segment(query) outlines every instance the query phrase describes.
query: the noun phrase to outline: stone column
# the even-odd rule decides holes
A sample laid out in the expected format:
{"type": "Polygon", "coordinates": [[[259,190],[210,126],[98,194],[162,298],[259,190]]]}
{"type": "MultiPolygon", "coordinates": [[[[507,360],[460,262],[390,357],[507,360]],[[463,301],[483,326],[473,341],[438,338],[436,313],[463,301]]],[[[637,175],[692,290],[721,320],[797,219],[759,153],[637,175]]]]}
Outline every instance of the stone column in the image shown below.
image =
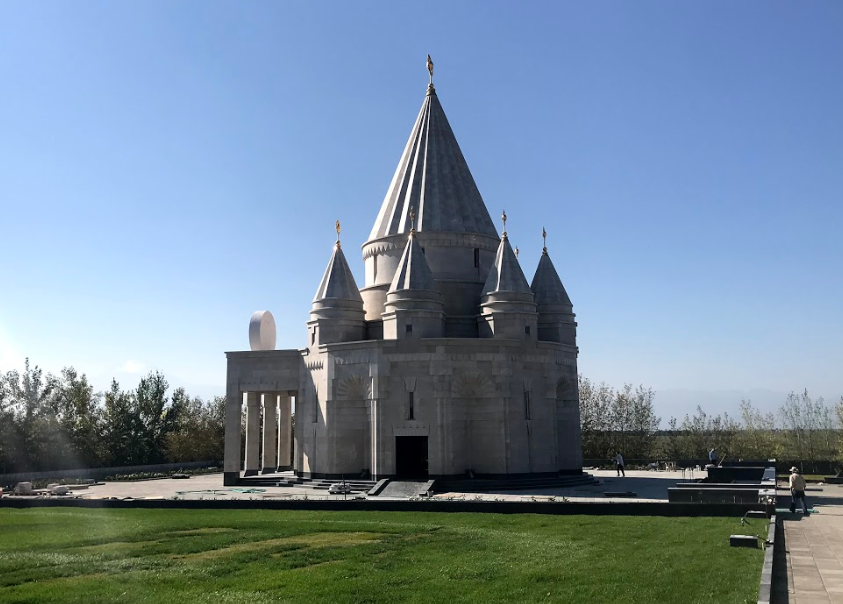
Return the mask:
{"type": "Polygon", "coordinates": [[[372,479],[379,480],[382,476],[381,464],[378,450],[379,438],[379,413],[378,400],[374,397],[369,400],[370,408],[370,455],[370,470],[372,479]]]}
{"type": "Polygon", "coordinates": [[[277,445],[277,403],[278,397],[277,393],[263,393],[263,411],[264,415],[263,434],[262,473],[272,473],[276,472],[277,463],[276,459],[277,445]]]}
{"type": "Polygon", "coordinates": [[[241,429],[243,397],[235,376],[235,380],[228,382],[226,394],[226,403],[224,453],[224,486],[234,486],[238,484],[242,462],[241,453],[241,429]]]}
{"type": "Polygon", "coordinates": [[[282,392],[279,397],[278,422],[278,440],[277,459],[278,471],[285,471],[292,468],[291,451],[291,441],[292,437],[291,422],[291,397],[289,392],[282,392]]]}
{"type": "Polygon", "coordinates": [[[258,474],[259,468],[260,440],[261,440],[260,428],[261,424],[260,415],[260,394],[256,392],[247,392],[246,440],[245,463],[245,471],[244,476],[253,476],[258,474]]]}

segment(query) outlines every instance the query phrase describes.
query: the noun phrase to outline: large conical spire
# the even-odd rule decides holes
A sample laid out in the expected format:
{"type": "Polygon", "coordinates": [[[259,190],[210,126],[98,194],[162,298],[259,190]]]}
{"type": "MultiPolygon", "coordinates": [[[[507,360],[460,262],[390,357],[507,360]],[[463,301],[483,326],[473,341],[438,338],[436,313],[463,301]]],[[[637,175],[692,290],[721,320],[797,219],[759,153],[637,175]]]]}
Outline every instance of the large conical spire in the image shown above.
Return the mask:
{"type": "Polygon", "coordinates": [[[497,233],[433,87],[432,82],[432,61],[427,67],[431,72],[431,81],[423,104],[397,168],[369,238],[373,240],[410,231],[409,209],[414,206],[418,212],[418,232],[449,232],[482,234],[497,238],[497,233]]]}

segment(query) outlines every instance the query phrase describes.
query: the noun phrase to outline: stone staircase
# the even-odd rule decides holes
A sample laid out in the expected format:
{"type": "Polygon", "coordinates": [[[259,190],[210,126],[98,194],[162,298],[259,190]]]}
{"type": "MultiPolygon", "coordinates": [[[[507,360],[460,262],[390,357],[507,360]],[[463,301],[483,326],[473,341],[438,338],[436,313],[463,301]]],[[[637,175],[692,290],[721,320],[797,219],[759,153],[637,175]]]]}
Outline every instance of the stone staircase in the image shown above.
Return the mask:
{"type": "Polygon", "coordinates": [[[575,475],[566,475],[539,477],[501,478],[459,478],[437,479],[434,483],[432,490],[438,493],[447,492],[470,493],[495,492],[504,491],[538,489],[563,488],[585,486],[593,486],[601,484],[593,476],[587,473],[575,475]]]}
{"type": "MultiPolygon", "coordinates": [[[[327,492],[332,484],[343,482],[341,479],[314,479],[299,477],[292,472],[285,472],[276,474],[254,476],[241,478],[238,486],[249,487],[297,487],[327,492]]],[[[376,485],[376,481],[355,479],[345,479],[345,483],[351,487],[353,494],[365,494],[376,485]]]]}

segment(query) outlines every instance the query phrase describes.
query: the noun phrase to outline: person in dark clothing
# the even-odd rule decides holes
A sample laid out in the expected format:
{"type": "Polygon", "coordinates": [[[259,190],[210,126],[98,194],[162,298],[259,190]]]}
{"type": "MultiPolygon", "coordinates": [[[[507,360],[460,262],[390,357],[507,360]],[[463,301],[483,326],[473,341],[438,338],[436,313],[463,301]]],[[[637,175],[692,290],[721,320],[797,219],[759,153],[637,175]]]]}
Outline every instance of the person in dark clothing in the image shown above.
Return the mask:
{"type": "Polygon", "coordinates": [[[624,460],[622,454],[618,451],[615,459],[617,466],[617,475],[619,476],[623,475],[625,478],[624,460]]]}

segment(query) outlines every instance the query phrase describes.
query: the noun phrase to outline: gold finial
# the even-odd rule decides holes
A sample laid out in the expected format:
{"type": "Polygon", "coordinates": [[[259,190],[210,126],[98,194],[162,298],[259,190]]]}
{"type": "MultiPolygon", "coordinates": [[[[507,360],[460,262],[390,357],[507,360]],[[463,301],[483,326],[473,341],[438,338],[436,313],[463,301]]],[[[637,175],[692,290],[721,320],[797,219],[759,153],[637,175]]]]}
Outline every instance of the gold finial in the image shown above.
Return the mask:
{"type": "Polygon", "coordinates": [[[514,251],[516,256],[516,260],[518,257],[520,252],[518,246],[516,246],[514,251]]]}
{"type": "Polygon", "coordinates": [[[545,229],[543,226],[542,230],[543,244],[543,254],[547,254],[546,240],[546,236],[547,234],[545,229]]]}
{"type": "Polygon", "coordinates": [[[341,225],[339,220],[337,220],[335,224],[335,227],[337,235],[337,236],[336,244],[338,248],[340,245],[340,239],[341,225]]]}
{"type": "Polygon", "coordinates": [[[502,238],[505,239],[507,238],[507,234],[506,227],[507,216],[505,210],[504,210],[501,217],[503,222],[503,229],[502,238]]]}
{"type": "Polygon", "coordinates": [[[415,222],[416,216],[414,206],[411,206],[410,210],[411,228],[410,234],[414,235],[416,231],[415,228],[415,222]]]}
{"type": "Polygon", "coordinates": [[[427,60],[426,65],[430,75],[430,84],[432,87],[432,80],[433,76],[434,66],[433,62],[429,54],[427,56],[427,60]]]}

